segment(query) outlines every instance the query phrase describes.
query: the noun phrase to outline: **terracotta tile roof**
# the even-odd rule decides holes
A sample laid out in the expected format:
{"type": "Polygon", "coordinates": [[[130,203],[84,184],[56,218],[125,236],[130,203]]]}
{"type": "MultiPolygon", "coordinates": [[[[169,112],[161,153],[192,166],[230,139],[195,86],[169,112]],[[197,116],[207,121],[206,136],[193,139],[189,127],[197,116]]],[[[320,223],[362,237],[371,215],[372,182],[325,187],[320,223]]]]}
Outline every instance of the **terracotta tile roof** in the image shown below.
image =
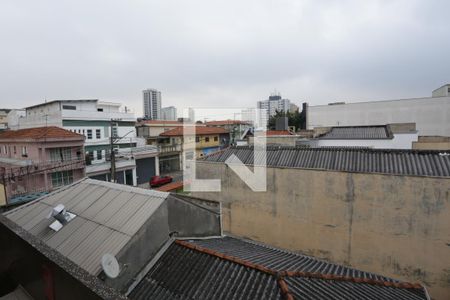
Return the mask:
{"type": "Polygon", "coordinates": [[[176,121],[170,120],[143,120],[138,123],[139,124],[157,125],[166,125],[179,126],[183,126],[183,122],[176,121]]]}
{"type": "Polygon", "coordinates": [[[182,188],[184,184],[183,181],[179,181],[177,182],[173,182],[169,183],[157,188],[156,190],[163,192],[167,192],[175,190],[182,188]]]}
{"type": "Polygon", "coordinates": [[[293,135],[293,133],[287,130],[270,130],[266,131],[266,136],[270,136],[283,135],[293,135]]]}
{"type": "Polygon", "coordinates": [[[38,140],[46,138],[61,139],[67,138],[84,140],[85,137],[83,135],[69,131],[59,127],[53,126],[47,127],[40,127],[23,129],[15,130],[10,130],[4,131],[0,133],[0,140],[38,140]]]}
{"type": "Polygon", "coordinates": [[[209,121],[204,123],[205,125],[210,126],[215,126],[232,125],[238,125],[242,124],[244,125],[248,125],[249,123],[244,121],[238,120],[233,120],[229,119],[227,120],[209,121]]]}
{"type": "MultiPolygon", "coordinates": [[[[229,133],[229,131],[219,127],[213,127],[195,126],[195,134],[198,135],[219,134],[224,134],[229,133]]],[[[183,134],[183,127],[180,127],[172,129],[160,134],[160,136],[182,136],[183,134]]]]}

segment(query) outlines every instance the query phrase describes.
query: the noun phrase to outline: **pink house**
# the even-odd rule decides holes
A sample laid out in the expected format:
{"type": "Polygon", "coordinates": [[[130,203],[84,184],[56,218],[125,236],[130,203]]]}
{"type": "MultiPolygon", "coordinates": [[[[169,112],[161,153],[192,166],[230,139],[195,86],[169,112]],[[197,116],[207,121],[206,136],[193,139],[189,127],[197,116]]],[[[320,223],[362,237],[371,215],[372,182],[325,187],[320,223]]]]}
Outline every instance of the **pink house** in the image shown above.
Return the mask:
{"type": "Polygon", "coordinates": [[[14,197],[31,193],[52,191],[54,189],[80,179],[85,176],[84,136],[58,127],[51,126],[16,130],[11,130],[0,132],[0,195],[0,205],[12,203],[14,197]]]}

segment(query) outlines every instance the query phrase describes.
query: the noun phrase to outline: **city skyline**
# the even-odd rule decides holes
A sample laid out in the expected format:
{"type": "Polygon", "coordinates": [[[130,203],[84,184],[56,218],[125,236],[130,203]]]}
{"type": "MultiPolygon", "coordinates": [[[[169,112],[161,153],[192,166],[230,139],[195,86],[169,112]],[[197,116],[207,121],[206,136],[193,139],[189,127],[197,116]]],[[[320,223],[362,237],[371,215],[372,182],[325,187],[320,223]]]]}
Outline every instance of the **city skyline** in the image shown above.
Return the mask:
{"type": "Polygon", "coordinates": [[[52,99],[75,99],[94,98],[123,103],[141,114],[141,90],[151,85],[164,93],[165,105],[180,107],[220,107],[225,103],[230,107],[253,106],[256,101],[262,100],[276,87],[285,97],[298,104],[305,101],[313,105],[339,101],[351,102],[429,96],[429,91],[448,82],[449,61],[445,59],[450,47],[450,40],[441,37],[448,36],[449,22],[447,15],[449,2],[404,1],[350,2],[285,1],[275,4],[269,1],[237,2],[155,3],[109,3],[89,4],[89,11],[81,2],[49,3],[4,1],[0,13],[1,35],[6,42],[0,50],[1,80],[0,98],[4,107],[19,108],[52,99]],[[156,16],[150,20],[145,17],[149,10],[156,16]],[[284,22],[266,22],[277,18],[284,22]]]}

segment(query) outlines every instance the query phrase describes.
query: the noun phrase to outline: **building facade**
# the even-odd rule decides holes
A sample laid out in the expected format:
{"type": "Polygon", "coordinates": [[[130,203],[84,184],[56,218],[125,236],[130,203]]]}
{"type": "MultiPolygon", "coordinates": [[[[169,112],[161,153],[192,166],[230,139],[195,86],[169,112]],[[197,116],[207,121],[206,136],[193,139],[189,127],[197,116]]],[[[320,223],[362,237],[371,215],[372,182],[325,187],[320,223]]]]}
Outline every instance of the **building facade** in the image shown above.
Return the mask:
{"type": "Polygon", "coordinates": [[[281,95],[273,93],[267,100],[259,101],[257,103],[257,108],[260,109],[259,114],[259,120],[260,124],[268,124],[269,118],[275,115],[277,111],[282,112],[288,112],[290,109],[290,100],[286,99],[282,99],[281,95]]]}
{"type": "Polygon", "coordinates": [[[234,145],[237,141],[241,140],[241,139],[243,135],[248,129],[252,127],[251,123],[247,121],[235,120],[221,120],[217,121],[208,121],[203,124],[209,127],[215,127],[222,128],[230,132],[230,144],[234,145]]]}
{"type": "Polygon", "coordinates": [[[161,118],[162,120],[175,121],[177,120],[177,109],[173,106],[169,106],[171,107],[165,107],[161,109],[161,118]]]}
{"type": "Polygon", "coordinates": [[[84,136],[58,127],[51,126],[17,130],[7,130],[0,133],[0,172],[3,182],[0,182],[3,186],[4,194],[0,195],[0,201],[4,195],[7,197],[0,202],[0,205],[15,203],[18,198],[24,195],[42,192],[49,192],[57,188],[71,183],[84,177],[85,175],[84,136]]]}
{"type": "Polygon", "coordinates": [[[134,114],[127,108],[118,103],[100,101],[96,99],[84,99],[82,100],[57,100],[36,105],[25,108],[25,117],[19,118],[19,128],[27,128],[39,126],[57,126],[85,136],[86,168],[87,176],[102,180],[111,180],[111,147],[118,154],[116,162],[117,179],[119,183],[124,183],[130,185],[136,185],[148,182],[149,178],[138,178],[138,168],[153,169],[152,174],[158,173],[156,160],[157,149],[153,147],[147,147],[144,140],[136,136],[135,124],[136,120],[134,114]],[[138,151],[143,155],[146,154],[149,160],[138,162],[132,153],[138,151]]]}
{"type": "Polygon", "coordinates": [[[157,120],[161,119],[161,92],[155,89],[147,89],[143,91],[143,106],[144,118],[149,119],[157,120]]]}
{"type": "Polygon", "coordinates": [[[317,127],[350,126],[355,126],[374,125],[396,123],[415,123],[419,136],[450,136],[450,97],[443,92],[446,86],[433,92],[434,95],[443,95],[439,96],[405,99],[362,102],[347,103],[341,102],[327,105],[307,106],[306,115],[307,129],[313,129],[317,127]]]}

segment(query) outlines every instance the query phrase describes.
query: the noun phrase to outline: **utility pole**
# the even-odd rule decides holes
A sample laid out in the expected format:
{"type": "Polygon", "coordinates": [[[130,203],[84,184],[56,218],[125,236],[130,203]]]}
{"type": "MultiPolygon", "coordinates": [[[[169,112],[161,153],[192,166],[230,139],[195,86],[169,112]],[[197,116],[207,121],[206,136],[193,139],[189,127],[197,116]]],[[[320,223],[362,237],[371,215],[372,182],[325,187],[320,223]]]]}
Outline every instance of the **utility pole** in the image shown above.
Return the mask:
{"type": "Polygon", "coordinates": [[[111,169],[111,182],[115,182],[116,180],[115,172],[116,174],[115,168],[116,170],[115,161],[114,143],[113,130],[113,124],[114,120],[112,119],[111,118],[110,125],[110,130],[111,134],[110,139],[110,151],[111,169]]]}

